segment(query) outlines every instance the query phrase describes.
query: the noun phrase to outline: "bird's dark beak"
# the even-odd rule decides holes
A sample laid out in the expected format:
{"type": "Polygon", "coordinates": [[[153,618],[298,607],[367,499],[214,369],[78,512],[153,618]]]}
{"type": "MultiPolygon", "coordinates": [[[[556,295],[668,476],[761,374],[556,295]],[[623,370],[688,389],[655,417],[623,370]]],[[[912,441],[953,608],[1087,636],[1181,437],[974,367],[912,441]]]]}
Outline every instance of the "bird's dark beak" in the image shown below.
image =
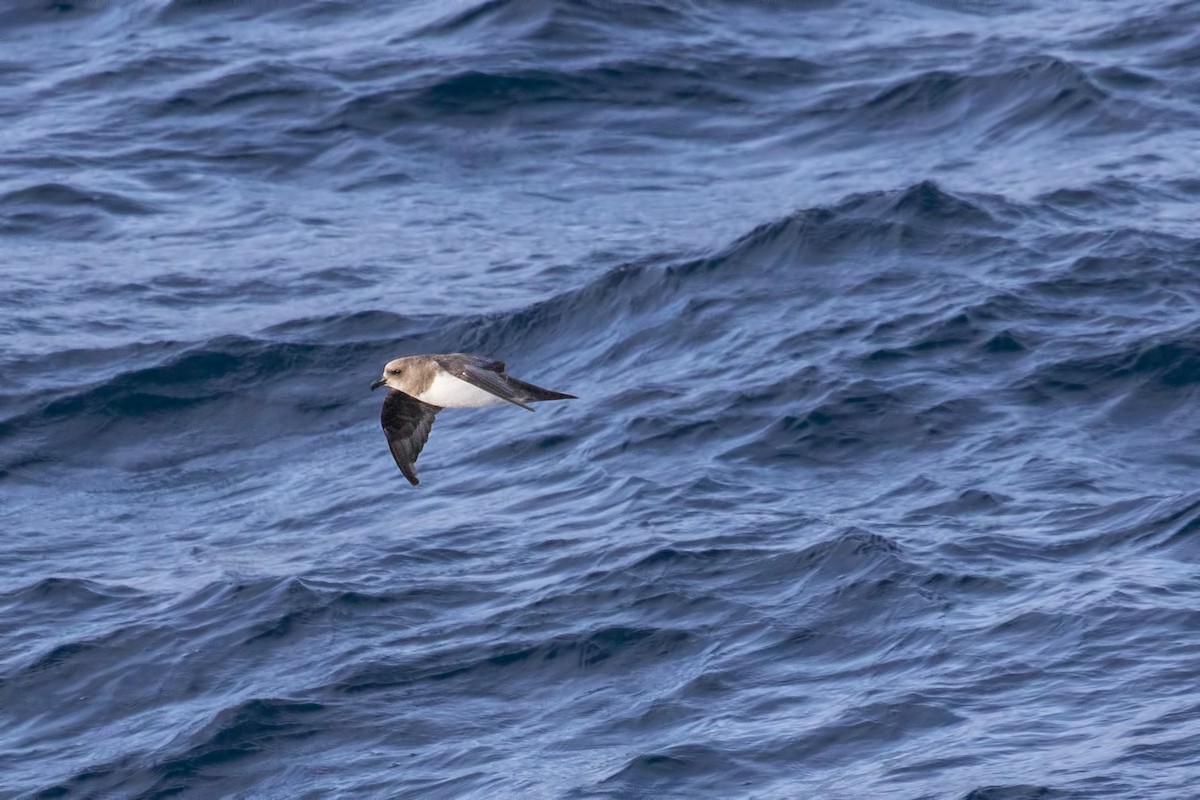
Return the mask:
{"type": "Polygon", "coordinates": [[[384,378],[380,378],[372,383],[370,387],[371,390],[375,390],[386,383],[386,381],[384,378]]]}

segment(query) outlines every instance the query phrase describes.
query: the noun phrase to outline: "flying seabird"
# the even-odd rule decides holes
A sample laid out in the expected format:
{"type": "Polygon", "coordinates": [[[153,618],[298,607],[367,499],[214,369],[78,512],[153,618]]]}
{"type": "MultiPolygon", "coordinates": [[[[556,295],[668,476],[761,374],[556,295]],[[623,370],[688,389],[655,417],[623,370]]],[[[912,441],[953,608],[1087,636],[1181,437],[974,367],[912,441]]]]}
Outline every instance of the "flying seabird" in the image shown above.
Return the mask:
{"type": "Polygon", "coordinates": [[[391,389],[383,402],[381,421],[391,452],[400,470],[413,486],[419,483],[415,468],[415,462],[428,438],[436,414],[444,408],[473,408],[511,403],[532,412],[531,402],[577,398],[571,395],[542,388],[507,375],[504,363],[475,355],[457,354],[419,355],[398,358],[388,362],[380,379],[371,384],[372,390],[385,385],[391,389]]]}

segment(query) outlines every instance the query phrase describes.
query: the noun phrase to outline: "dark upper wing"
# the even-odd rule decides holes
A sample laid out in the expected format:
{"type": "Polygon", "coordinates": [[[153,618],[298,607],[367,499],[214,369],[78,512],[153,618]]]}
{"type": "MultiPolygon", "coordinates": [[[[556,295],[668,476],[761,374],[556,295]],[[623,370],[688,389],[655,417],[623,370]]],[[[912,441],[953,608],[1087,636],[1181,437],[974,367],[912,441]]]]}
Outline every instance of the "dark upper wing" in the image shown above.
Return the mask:
{"type": "Polygon", "coordinates": [[[392,454],[400,470],[413,486],[418,485],[419,481],[415,468],[415,462],[427,440],[439,407],[424,403],[400,391],[390,389],[382,405],[381,422],[392,454]]]}
{"type": "Polygon", "coordinates": [[[436,355],[437,363],[449,373],[498,397],[530,411],[535,410],[525,402],[531,399],[522,390],[512,384],[504,372],[505,366],[503,362],[466,354],[436,355]]]}

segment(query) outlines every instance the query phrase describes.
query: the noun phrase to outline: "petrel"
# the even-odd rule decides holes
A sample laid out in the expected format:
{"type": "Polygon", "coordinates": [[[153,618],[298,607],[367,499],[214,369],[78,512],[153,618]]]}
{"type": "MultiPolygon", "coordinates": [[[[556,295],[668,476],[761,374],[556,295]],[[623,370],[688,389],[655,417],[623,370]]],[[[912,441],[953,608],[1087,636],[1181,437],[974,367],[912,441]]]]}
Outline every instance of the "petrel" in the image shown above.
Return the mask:
{"type": "Polygon", "coordinates": [[[444,408],[482,407],[510,403],[532,412],[531,402],[577,398],[571,395],[542,388],[507,375],[504,363],[476,355],[456,353],[452,354],[420,355],[398,358],[388,362],[380,379],[371,384],[372,390],[385,385],[391,389],[382,404],[381,421],[391,452],[399,469],[412,485],[419,485],[415,462],[428,438],[436,414],[444,408]]]}

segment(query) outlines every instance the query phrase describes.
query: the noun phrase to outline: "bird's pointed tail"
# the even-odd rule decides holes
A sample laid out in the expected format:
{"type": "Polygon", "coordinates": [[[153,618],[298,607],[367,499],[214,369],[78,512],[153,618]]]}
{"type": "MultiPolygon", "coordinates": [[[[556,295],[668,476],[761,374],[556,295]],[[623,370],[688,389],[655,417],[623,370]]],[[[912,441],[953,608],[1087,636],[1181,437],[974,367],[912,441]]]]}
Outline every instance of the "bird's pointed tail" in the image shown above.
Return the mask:
{"type": "Polygon", "coordinates": [[[506,376],[510,386],[519,390],[526,396],[521,399],[527,401],[546,401],[555,400],[578,399],[576,396],[543,388],[520,380],[510,376],[506,376]]]}

